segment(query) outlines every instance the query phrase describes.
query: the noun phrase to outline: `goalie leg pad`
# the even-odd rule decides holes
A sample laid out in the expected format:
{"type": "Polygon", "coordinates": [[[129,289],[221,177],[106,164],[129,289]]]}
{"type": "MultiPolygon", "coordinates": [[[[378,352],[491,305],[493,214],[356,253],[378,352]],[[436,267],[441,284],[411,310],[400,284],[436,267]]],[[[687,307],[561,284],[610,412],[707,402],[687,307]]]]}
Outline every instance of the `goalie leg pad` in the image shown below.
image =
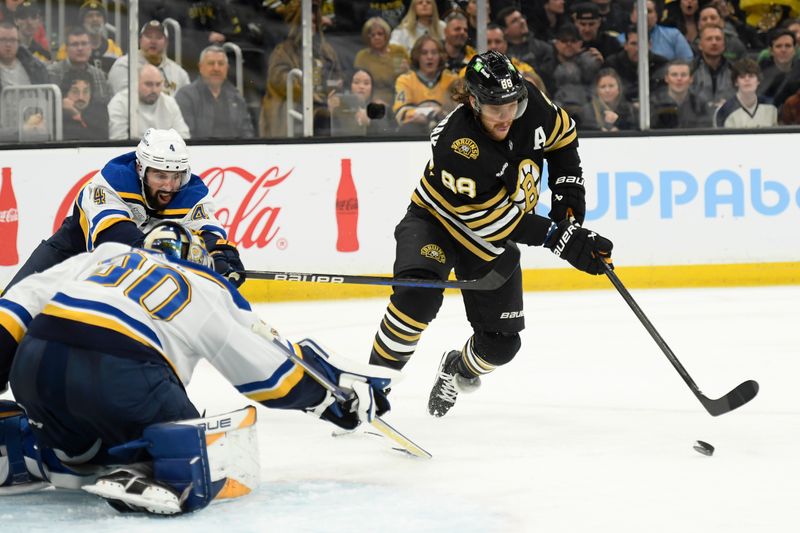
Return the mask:
{"type": "Polygon", "coordinates": [[[0,401],[0,487],[28,484],[38,480],[31,475],[26,466],[24,450],[26,440],[33,440],[33,436],[29,428],[26,415],[19,405],[11,401],[0,401]]]}
{"type": "MultiPolygon", "coordinates": [[[[191,512],[205,507],[213,500],[239,497],[249,493],[258,484],[260,471],[256,427],[256,409],[250,405],[243,409],[217,416],[151,425],[146,428],[141,439],[112,448],[108,453],[126,455],[131,449],[145,448],[152,458],[152,476],[144,476],[126,469],[127,476],[115,471],[117,477],[84,489],[107,499],[119,511],[119,501],[132,505],[134,510],[163,513],[149,508],[171,499],[162,489],[169,486],[179,496],[180,512],[191,512]],[[157,487],[147,492],[158,502],[143,502],[144,492],[142,483],[157,487]]],[[[167,512],[172,507],[167,503],[167,512]]]]}

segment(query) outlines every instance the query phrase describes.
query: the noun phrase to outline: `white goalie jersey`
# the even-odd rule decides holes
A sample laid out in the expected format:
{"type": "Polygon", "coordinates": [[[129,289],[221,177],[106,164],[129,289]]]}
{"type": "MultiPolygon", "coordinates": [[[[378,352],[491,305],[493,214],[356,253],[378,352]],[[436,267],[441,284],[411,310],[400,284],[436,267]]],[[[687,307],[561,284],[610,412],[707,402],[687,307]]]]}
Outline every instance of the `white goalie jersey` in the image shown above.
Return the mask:
{"type": "MultiPolygon", "coordinates": [[[[274,407],[282,407],[281,403],[302,404],[300,388],[288,398],[303,376],[302,368],[296,366],[275,346],[251,330],[252,325],[260,320],[240,294],[221,277],[212,271],[194,263],[166,258],[163,254],[116,243],[105,243],[97,247],[94,252],[77,255],[44,272],[28,277],[10,290],[0,302],[0,324],[18,344],[27,331],[38,337],[131,358],[167,363],[184,385],[188,383],[199,360],[205,358],[247,397],[274,407]]],[[[0,361],[12,361],[12,353],[0,355],[0,361]]]]}

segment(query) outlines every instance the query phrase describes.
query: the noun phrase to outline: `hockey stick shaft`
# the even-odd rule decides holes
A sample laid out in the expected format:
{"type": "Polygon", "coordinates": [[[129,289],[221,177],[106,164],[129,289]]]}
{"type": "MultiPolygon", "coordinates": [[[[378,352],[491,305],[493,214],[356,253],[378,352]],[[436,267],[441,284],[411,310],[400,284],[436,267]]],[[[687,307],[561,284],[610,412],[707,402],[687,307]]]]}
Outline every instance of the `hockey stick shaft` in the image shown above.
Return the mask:
{"type": "MultiPolygon", "coordinates": [[[[255,333],[275,344],[284,354],[287,358],[300,367],[315,381],[332,394],[335,399],[340,402],[346,402],[352,398],[352,394],[332,382],[307,363],[294,352],[293,344],[284,339],[272,328],[260,321],[251,328],[255,333]]],[[[404,452],[417,457],[432,458],[431,454],[422,448],[381,418],[376,415],[370,422],[371,426],[387,438],[399,445],[404,452]]]]}
{"type": "Polygon", "coordinates": [[[605,273],[620,294],[661,350],[696,397],[713,417],[730,411],[748,402],[757,394],[758,384],[754,381],[750,380],[741,384],[724,396],[716,400],[706,397],[701,391],[688,372],[678,359],[662,337],[639,306],[607,261],[603,260],[601,263],[605,273]]]}
{"type": "Polygon", "coordinates": [[[506,245],[504,252],[494,260],[493,267],[487,274],[480,278],[467,280],[446,280],[415,278],[397,278],[385,276],[309,273],[295,272],[243,270],[247,278],[282,281],[307,282],[338,284],[358,284],[443,289],[478,290],[493,290],[502,286],[519,266],[520,253],[518,247],[509,241],[506,245]]]}

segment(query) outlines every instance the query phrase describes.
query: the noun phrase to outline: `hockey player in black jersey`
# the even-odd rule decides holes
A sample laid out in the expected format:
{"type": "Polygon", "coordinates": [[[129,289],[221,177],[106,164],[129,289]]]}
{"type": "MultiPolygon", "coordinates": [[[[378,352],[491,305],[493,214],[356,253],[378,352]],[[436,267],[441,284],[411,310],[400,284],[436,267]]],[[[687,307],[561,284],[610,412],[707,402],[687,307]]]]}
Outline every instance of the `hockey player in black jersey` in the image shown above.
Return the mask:
{"type": "MultiPolygon", "coordinates": [[[[581,271],[596,275],[602,272],[599,260],[610,260],[612,241],[582,227],[585,211],[585,194],[575,124],[568,114],[522,77],[505,55],[492,51],[474,56],[466,68],[465,87],[455,98],[461,105],[431,131],[432,156],[415,191],[406,214],[395,229],[396,249],[394,275],[445,280],[453,269],[459,279],[479,278],[492,268],[492,261],[503,252],[507,242],[546,247],[581,271]],[[548,184],[552,192],[552,207],[547,218],[533,213],[539,198],[540,179],[545,158],[549,166],[548,184]]],[[[461,349],[444,352],[427,407],[433,416],[442,417],[455,403],[458,393],[472,391],[480,385],[480,377],[511,361],[521,346],[519,333],[524,327],[521,270],[517,270],[501,288],[490,291],[465,291],[461,293],[473,333],[461,349]]],[[[370,363],[401,369],[414,352],[420,337],[441,306],[443,290],[395,287],[372,347],[370,363]]]]}

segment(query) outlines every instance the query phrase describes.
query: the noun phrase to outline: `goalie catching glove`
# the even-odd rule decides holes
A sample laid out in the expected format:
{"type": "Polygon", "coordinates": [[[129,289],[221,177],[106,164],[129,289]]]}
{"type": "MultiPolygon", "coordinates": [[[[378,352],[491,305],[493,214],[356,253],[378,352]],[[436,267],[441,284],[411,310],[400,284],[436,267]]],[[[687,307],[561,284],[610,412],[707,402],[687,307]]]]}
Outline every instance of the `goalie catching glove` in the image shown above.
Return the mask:
{"type": "Polygon", "coordinates": [[[334,358],[313,341],[308,338],[298,343],[302,350],[304,360],[325,376],[331,382],[336,384],[348,394],[348,400],[338,402],[331,391],[326,390],[325,398],[317,405],[307,408],[306,411],[347,430],[354,429],[363,422],[370,424],[374,418],[382,415],[390,410],[388,396],[390,381],[400,374],[390,369],[368,365],[362,365],[340,358],[334,358]]]}
{"type": "Polygon", "coordinates": [[[613,243],[608,239],[590,230],[583,228],[578,224],[566,218],[557,225],[553,224],[550,232],[543,245],[548,248],[556,255],[567,261],[577,269],[593,275],[597,275],[603,272],[600,261],[610,259],[613,243]]]}

